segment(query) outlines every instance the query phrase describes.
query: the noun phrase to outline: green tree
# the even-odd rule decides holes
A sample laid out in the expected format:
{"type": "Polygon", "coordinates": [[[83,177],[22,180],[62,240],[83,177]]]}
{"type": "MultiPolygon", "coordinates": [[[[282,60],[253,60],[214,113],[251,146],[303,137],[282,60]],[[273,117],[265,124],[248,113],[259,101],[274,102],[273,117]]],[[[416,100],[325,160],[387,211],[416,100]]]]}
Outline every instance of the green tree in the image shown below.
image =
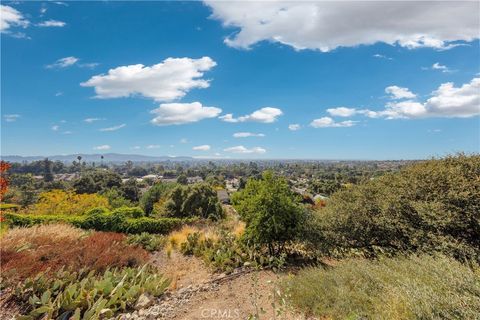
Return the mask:
{"type": "Polygon", "coordinates": [[[145,192],[142,196],[140,200],[140,205],[146,214],[147,215],[152,214],[153,209],[156,202],[160,200],[160,198],[165,197],[169,191],[173,189],[177,185],[172,183],[159,183],[154,185],[145,192]]]}
{"type": "Polygon", "coordinates": [[[188,179],[186,175],[184,174],[180,174],[177,179],[177,183],[184,185],[187,185],[188,183],[188,179]]]}
{"type": "Polygon", "coordinates": [[[198,216],[196,217],[206,218],[214,220],[217,220],[223,217],[223,210],[218,200],[216,191],[209,185],[205,183],[201,183],[190,186],[184,186],[180,185],[176,187],[170,192],[168,201],[165,204],[165,211],[163,214],[170,217],[176,217],[180,218],[198,216]]]}
{"type": "Polygon", "coordinates": [[[50,182],[54,180],[54,178],[52,170],[52,161],[51,161],[47,158],[45,158],[44,162],[43,160],[44,170],[44,181],[46,182],[50,182]]]}
{"type": "Polygon", "coordinates": [[[116,187],[121,188],[122,184],[121,176],[111,171],[103,170],[94,170],[90,171],[84,172],[80,178],[74,181],[73,186],[77,193],[95,193],[104,191],[109,188],[116,187]]]}
{"type": "Polygon", "coordinates": [[[236,209],[246,224],[244,239],[247,243],[267,248],[270,255],[282,254],[285,250],[285,245],[294,240],[297,239],[306,216],[305,209],[297,203],[295,196],[291,191],[286,180],[283,178],[275,176],[272,171],[265,171],[260,180],[249,179],[244,189],[234,194],[232,201],[236,209]]]}
{"type": "Polygon", "coordinates": [[[133,202],[137,202],[139,199],[139,194],[140,192],[136,179],[132,178],[126,181],[120,188],[123,193],[125,198],[133,202]]]}
{"type": "Polygon", "coordinates": [[[124,207],[132,207],[133,203],[129,200],[124,197],[124,193],[116,187],[107,190],[102,193],[101,194],[108,199],[108,200],[110,207],[114,209],[124,207]]]}

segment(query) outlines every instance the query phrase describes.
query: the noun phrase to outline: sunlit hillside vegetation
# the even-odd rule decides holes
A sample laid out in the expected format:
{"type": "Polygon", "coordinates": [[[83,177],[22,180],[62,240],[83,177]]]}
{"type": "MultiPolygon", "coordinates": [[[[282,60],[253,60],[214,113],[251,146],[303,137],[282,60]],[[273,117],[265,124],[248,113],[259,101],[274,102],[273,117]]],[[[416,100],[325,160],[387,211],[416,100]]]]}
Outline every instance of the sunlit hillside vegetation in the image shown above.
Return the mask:
{"type": "MultiPolygon", "coordinates": [[[[230,190],[231,204],[222,203],[228,178],[220,176],[202,181],[185,176],[177,182],[122,180],[120,175],[106,168],[82,171],[73,182],[38,182],[39,189],[32,193],[30,177],[3,173],[2,234],[1,256],[3,305],[12,312],[34,319],[93,319],[109,317],[163,303],[164,293],[177,294],[177,283],[161,272],[179,255],[202,263],[211,275],[219,274],[223,280],[230,274],[257,273],[261,270],[275,270],[282,284],[272,297],[272,304],[294,314],[333,319],[474,319],[480,311],[480,282],[478,265],[480,260],[480,155],[458,155],[418,162],[397,170],[372,175],[348,184],[341,184],[331,196],[312,197],[278,170],[254,171],[239,184],[237,192],[230,190]],[[8,187],[7,180],[15,181],[8,187]]],[[[257,305],[248,316],[263,320],[257,305]]],[[[300,179],[309,179],[303,173],[300,179]]]]}

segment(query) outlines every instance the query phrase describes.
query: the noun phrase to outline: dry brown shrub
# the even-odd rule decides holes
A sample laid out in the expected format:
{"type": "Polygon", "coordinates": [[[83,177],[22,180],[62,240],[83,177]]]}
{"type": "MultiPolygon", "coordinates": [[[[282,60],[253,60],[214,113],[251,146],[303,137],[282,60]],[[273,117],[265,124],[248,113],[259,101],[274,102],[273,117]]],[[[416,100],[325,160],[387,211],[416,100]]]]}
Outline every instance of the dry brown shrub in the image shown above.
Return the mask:
{"type": "Polygon", "coordinates": [[[36,274],[41,271],[48,270],[52,272],[63,267],[78,269],[85,267],[99,271],[104,270],[108,267],[135,266],[147,262],[148,252],[139,247],[125,244],[125,235],[116,233],[98,232],[89,233],[66,225],[46,225],[37,227],[10,230],[1,240],[0,258],[1,270],[6,276],[22,279],[36,274]]]}

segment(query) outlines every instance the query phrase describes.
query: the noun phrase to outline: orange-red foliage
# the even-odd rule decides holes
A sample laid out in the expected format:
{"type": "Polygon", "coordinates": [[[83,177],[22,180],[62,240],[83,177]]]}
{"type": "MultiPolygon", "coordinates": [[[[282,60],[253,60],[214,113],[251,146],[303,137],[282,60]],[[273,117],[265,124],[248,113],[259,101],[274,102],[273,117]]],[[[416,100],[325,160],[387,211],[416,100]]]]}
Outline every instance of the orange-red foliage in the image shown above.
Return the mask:
{"type": "Polygon", "coordinates": [[[2,240],[2,246],[0,250],[0,261],[2,268],[2,273],[6,273],[18,279],[23,279],[48,269],[52,272],[57,270],[64,266],[68,268],[78,269],[86,267],[100,271],[104,270],[108,267],[135,266],[146,262],[149,254],[140,247],[125,244],[125,235],[116,233],[96,232],[87,235],[69,226],[52,225],[49,231],[49,225],[25,229],[19,232],[12,231],[12,237],[7,233],[2,240]],[[59,226],[66,230],[64,235],[58,235],[59,226]],[[44,228],[39,232],[35,232],[34,228],[44,228]]]}
{"type": "Polygon", "coordinates": [[[6,171],[10,168],[10,164],[2,160],[1,162],[0,160],[0,202],[3,198],[3,196],[6,192],[8,188],[8,181],[5,177],[5,175],[6,171]]]}

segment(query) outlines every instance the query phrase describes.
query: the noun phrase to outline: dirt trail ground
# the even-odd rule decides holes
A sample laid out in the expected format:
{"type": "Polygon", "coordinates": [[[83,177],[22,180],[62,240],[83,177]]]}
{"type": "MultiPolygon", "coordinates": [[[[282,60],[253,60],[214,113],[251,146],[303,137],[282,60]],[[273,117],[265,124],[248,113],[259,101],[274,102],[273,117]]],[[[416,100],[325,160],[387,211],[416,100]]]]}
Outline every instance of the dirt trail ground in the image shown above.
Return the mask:
{"type": "Polygon", "coordinates": [[[168,293],[148,308],[123,315],[119,319],[150,319],[195,320],[240,319],[253,319],[254,314],[260,314],[259,319],[305,319],[305,317],[288,311],[278,315],[276,311],[281,310],[277,298],[276,307],[272,306],[274,291],[281,279],[287,276],[286,274],[276,274],[270,271],[238,270],[231,274],[212,274],[206,267],[202,261],[194,257],[187,257],[175,251],[168,257],[164,251],[154,254],[152,262],[157,265],[164,274],[173,280],[168,293]]]}

